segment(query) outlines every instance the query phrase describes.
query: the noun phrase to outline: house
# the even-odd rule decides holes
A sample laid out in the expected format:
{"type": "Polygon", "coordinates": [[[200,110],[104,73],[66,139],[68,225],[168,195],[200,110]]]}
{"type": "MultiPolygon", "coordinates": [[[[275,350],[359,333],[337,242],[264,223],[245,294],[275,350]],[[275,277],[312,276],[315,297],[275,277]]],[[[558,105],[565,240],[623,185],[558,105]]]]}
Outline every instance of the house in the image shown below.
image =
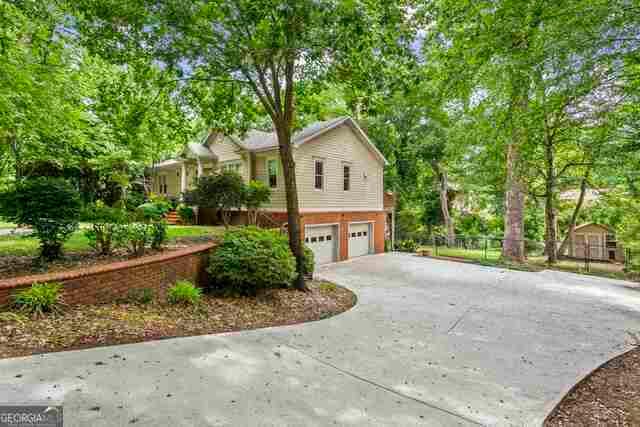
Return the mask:
{"type": "MultiPolygon", "coordinates": [[[[389,215],[389,207],[385,210],[383,177],[386,160],[355,121],[347,116],[315,123],[294,134],[292,138],[303,241],[314,251],[317,265],[384,251],[385,235],[391,237],[393,215],[389,215]]],[[[261,180],[272,189],[271,202],[262,209],[264,215],[268,215],[274,223],[285,224],[287,219],[285,186],[275,133],[251,130],[242,138],[209,131],[199,142],[188,144],[179,158],[163,162],[154,166],[153,191],[171,197],[178,197],[196,182],[197,178],[217,170],[234,170],[246,180],[261,180]]],[[[204,212],[199,215],[204,224],[208,219],[204,212]]]]}
{"type": "Polygon", "coordinates": [[[570,239],[569,251],[568,256],[572,258],[577,258],[582,259],[586,257],[593,260],[609,261],[614,262],[624,262],[625,255],[623,247],[617,242],[614,230],[606,225],[591,223],[587,223],[576,227],[573,234],[570,239]]]}

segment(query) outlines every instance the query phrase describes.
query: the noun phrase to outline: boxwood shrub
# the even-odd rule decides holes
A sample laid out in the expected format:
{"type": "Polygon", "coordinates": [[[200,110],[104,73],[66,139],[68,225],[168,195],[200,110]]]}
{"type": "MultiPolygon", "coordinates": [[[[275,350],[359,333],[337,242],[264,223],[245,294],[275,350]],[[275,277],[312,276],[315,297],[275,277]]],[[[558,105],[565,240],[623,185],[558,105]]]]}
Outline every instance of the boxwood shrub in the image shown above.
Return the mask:
{"type": "Polygon", "coordinates": [[[230,292],[243,295],[254,295],[260,290],[291,285],[296,276],[295,261],[289,247],[287,237],[275,231],[261,229],[254,227],[243,227],[245,228],[228,230],[224,235],[221,243],[211,255],[208,270],[214,281],[214,287],[221,287],[230,292]]]}

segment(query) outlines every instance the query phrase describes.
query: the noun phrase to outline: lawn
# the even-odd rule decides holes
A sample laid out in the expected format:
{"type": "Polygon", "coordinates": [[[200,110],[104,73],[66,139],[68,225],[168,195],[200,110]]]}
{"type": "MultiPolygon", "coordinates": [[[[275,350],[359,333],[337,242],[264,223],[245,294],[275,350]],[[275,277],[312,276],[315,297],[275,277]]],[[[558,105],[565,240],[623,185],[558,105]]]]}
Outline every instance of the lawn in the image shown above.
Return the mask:
{"type": "Polygon", "coordinates": [[[16,228],[16,224],[11,223],[7,222],[0,221],[0,229],[11,229],[16,228]]]}
{"type": "Polygon", "coordinates": [[[486,252],[482,249],[466,249],[458,247],[449,248],[439,245],[436,251],[434,246],[423,246],[418,250],[429,250],[433,256],[451,257],[463,259],[487,265],[536,271],[544,269],[551,269],[610,278],[626,280],[637,280],[637,276],[623,272],[623,265],[601,262],[590,262],[588,272],[586,269],[585,262],[581,260],[569,260],[571,259],[559,260],[554,266],[549,266],[546,262],[546,257],[542,256],[530,256],[524,264],[517,264],[505,263],[502,259],[500,250],[495,248],[489,248],[486,252]]]}
{"type": "MultiPolygon", "coordinates": [[[[0,236],[0,256],[37,256],[39,243],[35,237],[29,236],[15,236],[0,236]]],[[[195,237],[220,234],[225,228],[210,226],[169,226],[168,233],[169,240],[173,240],[184,237],[195,237]]],[[[77,230],[64,245],[64,250],[68,252],[81,252],[91,250],[88,240],[85,236],[83,230],[77,230]]]]}

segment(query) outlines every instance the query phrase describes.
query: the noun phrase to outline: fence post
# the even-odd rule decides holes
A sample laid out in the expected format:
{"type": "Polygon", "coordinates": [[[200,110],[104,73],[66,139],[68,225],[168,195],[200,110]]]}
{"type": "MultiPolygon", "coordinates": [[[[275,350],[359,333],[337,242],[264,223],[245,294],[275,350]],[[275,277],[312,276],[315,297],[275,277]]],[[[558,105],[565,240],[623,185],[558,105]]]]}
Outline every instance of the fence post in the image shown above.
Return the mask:
{"type": "Polygon", "coordinates": [[[488,239],[486,236],[484,239],[484,259],[487,260],[488,258],[488,239]]]}
{"type": "Polygon", "coordinates": [[[438,256],[438,241],[437,236],[434,236],[434,251],[436,256],[438,256]]]}
{"type": "Polygon", "coordinates": [[[589,265],[590,257],[590,246],[591,245],[587,244],[585,246],[585,270],[586,272],[590,272],[590,263],[589,265]]]}

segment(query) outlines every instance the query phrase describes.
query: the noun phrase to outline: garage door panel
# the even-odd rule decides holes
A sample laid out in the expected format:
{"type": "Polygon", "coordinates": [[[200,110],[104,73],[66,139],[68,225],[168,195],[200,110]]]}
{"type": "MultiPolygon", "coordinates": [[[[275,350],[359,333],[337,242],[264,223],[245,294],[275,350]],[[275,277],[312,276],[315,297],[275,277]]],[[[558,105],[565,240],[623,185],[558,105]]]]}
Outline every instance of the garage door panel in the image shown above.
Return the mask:
{"type": "Polygon", "coordinates": [[[337,226],[315,226],[305,228],[305,245],[307,246],[313,251],[316,265],[326,264],[337,260],[337,247],[338,243],[337,236],[337,226]]]}
{"type": "Polygon", "coordinates": [[[349,258],[366,255],[371,252],[371,225],[367,223],[365,224],[350,224],[349,229],[348,241],[349,247],[349,258]]]}

